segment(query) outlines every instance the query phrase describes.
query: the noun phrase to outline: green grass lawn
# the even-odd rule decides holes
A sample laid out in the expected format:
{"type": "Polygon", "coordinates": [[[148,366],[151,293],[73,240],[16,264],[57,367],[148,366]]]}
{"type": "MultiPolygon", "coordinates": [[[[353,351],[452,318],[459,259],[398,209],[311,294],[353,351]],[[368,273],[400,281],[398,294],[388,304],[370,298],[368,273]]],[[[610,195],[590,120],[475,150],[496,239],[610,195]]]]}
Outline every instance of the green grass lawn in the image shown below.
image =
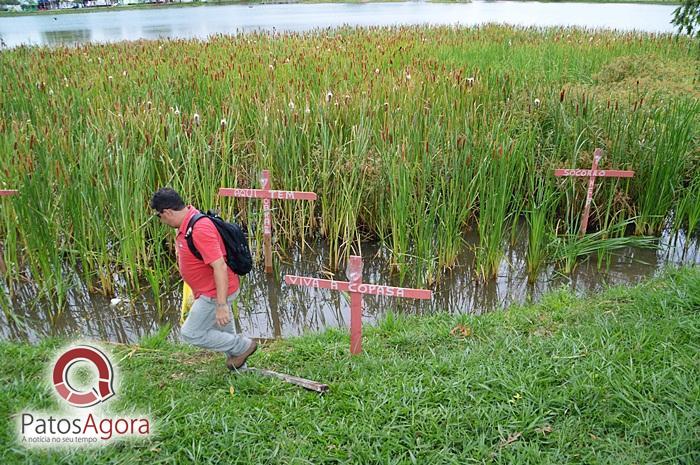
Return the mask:
{"type": "Polygon", "coordinates": [[[75,451],[27,451],[15,442],[11,416],[24,409],[51,411],[57,407],[47,382],[47,362],[65,341],[47,340],[36,346],[5,342],[0,344],[0,410],[5,420],[0,431],[1,463],[127,463],[356,464],[580,463],[621,464],[700,463],[700,269],[692,268],[670,271],[633,288],[617,287],[584,299],[565,291],[548,294],[540,303],[479,316],[439,315],[428,317],[390,317],[364,333],[365,354],[349,357],[347,331],[337,330],[277,342],[262,348],[249,364],[278,370],[329,383],[331,389],[324,397],[269,378],[227,374],[220,356],[163,341],[162,333],[134,346],[113,346],[112,360],[117,362],[122,378],[112,409],[150,414],[156,423],[151,441],[122,442],[99,449],[75,451]]]}

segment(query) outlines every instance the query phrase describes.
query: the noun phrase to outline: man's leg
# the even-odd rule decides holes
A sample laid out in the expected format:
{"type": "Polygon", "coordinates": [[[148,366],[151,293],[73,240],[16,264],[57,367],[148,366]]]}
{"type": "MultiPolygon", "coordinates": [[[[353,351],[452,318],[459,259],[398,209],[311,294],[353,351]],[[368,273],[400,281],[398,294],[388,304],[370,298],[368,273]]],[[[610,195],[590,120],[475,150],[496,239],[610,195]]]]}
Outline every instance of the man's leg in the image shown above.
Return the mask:
{"type": "MultiPolygon", "coordinates": [[[[218,325],[215,318],[216,308],[216,300],[205,296],[199,296],[194,302],[181,331],[182,339],[186,342],[202,348],[214,351],[225,352],[227,356],[233,357],[243,353],[251,346],[251,339],[234,333],[231,321],[225,328],[218,325]]],[[[237,293],[233,293],[227,300],[230,304],[236,299],[237,293]]]]}

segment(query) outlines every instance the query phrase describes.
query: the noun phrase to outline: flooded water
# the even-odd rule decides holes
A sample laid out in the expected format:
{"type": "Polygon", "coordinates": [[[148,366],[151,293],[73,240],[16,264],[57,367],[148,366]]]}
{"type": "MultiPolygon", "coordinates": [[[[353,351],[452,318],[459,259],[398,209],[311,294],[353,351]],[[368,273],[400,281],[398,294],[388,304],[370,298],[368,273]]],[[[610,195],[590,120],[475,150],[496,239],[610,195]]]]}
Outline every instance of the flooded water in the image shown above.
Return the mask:
{"type": "Polygon", "coordinates": [[[233,34],[252,31],[299,32],[346,25],[356,26],[431,25],[474,25],[488,23],[503,23],[522,26],[573,26],[659,33],[675,32],[671,22],[675,5],[581,3],[553,3],[494,1],[477,1],[469,3],[433,3],[419,2],[302,4],[238,5],[148,9],[51,15],[37,15],[0,18],[0,42],[11,48],[23,44],[42,45],[101,43],[127,40],[169,38],[205,38],[217,34],[233,34]]]}
{"type": "MultiPolygon", "coordinates": [[[[371,325],[390,311],[407,314],[425,314],[439,312],[479,314],[504,308],[515,303],[535,302],[546,292],[563,286],[582,294],[596,293],[613,284],[631,284],[653,275],[666,265],[683,264],[700,264],[700,241],[663,235],[658,250],[628,248],[613,254],[609,268],[599,269],[595,256],[579,265],[570,276],[563,275],[553,265],[543,271],[535,283],[528,284],[525,255],[527,249],[526,234],[519,234],[520,242],[507,246],[497,279],[484,283],[474,280],[474,254],[468,248],[460,257],[458,266],[441,278],[431,302],[364,295],[363,321],[371,325]]],[[[328,327],[349,327],[349,302],[343,294],[334,291],[285,285],[283,276],[287,274],[341,280],[346,280],[343,271],[333,276],[325,272],[328,261],[326,244],[319,241],[310,249],[290,251],[290,256],[277,261],[280,270],[274,276],[267,276],[258,269],[243,279],[236,327],[239,332],[258,338],[276,338],[320,331],[328,327]]],[[[79,287],[71,290],[69,307],[54,322],[48,321],[43,306],[33,305],[34,291],[26,286],[17,290],[14,305],[19,321],[0,313],[0,338],[35,341],[47,335],[78,336],[120,342],[134,342],[153,332],[166,322],[173,325],[172,339],[177,339],[179,330],[180,285],[174,276],[171,290],[161,297],[162,314],[158,313],[153,297],[148,296],[113,307],[109,297],[91,295],[79,287]]],[[[417,287],[410,279],[403,283],[389,271],[387,254],[375,245],[365,244],[363,248],[364,273],[363,283],[417,287]]],[[[475,235],[466,238],[468,245],[478,243],[475,235]]]]}
{"type": "MultiPolygon", "coordinates": [[[[474,2],[465,4],[410,2],[394,3],[280,5],[241,5],[171,8],[54,15],[43,15],[0,18],[0,45],[12,47],[24,44],[43,45],[97,43],[127,40],[166,38],[206,38],[214,34],[232,34],[254,31],[296,32],[337,26],[444,25],[472,25],[492,22],[526,26],[574,26],[667,33],[674,30],[670,23],[675,6],[664,5],[507,2],[474,2]]],[[[567,277],[553,267],[545,269],[533,285],[527,280],[524,242],[509,245],[497,279],[484,283],[474,280],[474,257],[467,247],[455,268],[440,280],[431,302],[364,296],[364,321],[370,324],[391,311],[413,314],[440,312],[480,314],[520,302],[535,301],[546,291],[563,286],[581,293],[598,292],[609,284],[634,283],[655,273],[666,264],[700,264],[698,240],[674,239],[666,234],[658,250],[627,249],[616,254],[607,269],[599,270],[594,256],[567,277]]],[[[170,291],[160,297],[161,314],[153,297],[146,296],[117,306],[110,306],[110,297],[90,295],[81,285],[70,291],[68,308],[53,321],[48,320],[46,309],[36,302],[36,290],[28,285],[15,290],[13,305],[16,318],[0,312],[0,338],[35,341],[47,335],[81,336],[120,342],[134,342],[166,323],[174,325],[173,337],[177,339],[180,291],[174,276],[170,291]]],[[[293,250],[280,264],[275,278],[256,271],[243,280],[238,316],[234,321],[239,332],[262,338],[282,337],[349,325],[349,304],[343,294],[327,290],[285,286],[282,277],[286,274],[330,278],[323,271],[328,260],[326,243],[316,242],[311,250],[293,250]]],[[[364,270],[363,281],[367,283],[415,287],[413,282],[402,283],[389,271],[387,253],[374,245],[363,246],[364,270]]],[[[476,237],[465,238],[468,244],[476,244],[476,237]]],[[[339,273],[331,278],[345,280],[344,273],[339,273]]]]}

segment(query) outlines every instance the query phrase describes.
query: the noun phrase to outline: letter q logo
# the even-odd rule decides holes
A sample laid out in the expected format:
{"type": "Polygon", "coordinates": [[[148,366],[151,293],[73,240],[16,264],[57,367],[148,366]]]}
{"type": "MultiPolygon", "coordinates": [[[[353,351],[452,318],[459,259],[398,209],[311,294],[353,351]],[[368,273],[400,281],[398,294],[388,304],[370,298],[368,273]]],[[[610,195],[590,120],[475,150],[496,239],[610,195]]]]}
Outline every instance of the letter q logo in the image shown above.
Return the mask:
{"type": "Polygon", "coordinates": [[[105,401],[115,394],[112,384],[113,380],[113,371],[111,363],[104,353],[96,348],[84,345],[70,348],[59,357],[54,366],[52,378],[55,389],[60,396],[71,405],[77,407],[89,407],[105,401]],[[98,375],[97,386],[93,386],[91,390],[85,391],[76,390],[68,382],[69,371],[74,364],[85,361],[91,363],[96,367],[98,375]]]}

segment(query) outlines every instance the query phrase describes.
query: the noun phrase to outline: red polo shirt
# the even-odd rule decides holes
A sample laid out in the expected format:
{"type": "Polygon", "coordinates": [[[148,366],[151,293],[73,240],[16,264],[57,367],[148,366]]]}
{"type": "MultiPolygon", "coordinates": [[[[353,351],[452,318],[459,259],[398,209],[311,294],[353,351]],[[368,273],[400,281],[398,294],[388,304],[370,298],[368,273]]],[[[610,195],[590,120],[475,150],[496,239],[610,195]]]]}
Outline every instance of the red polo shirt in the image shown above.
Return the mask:
{"type": "MultiPolygon", "coordinates": [[[[186,216],[178,229],[176,240],[177,254],[179,271],[184,281],[191,287],[195,299],[203,295],[216,299],[216,287],[213,269],[209,264],[225,256],[225,247],[222,239],[212,221],[207,218],[200,219],[194,226],[192,234],[194,244],[204,260],[200,260],[193,255],[188,246],[185,237],[186,230],[190,220],[199,211],[190,205],[186,216]]],[[[228,279],[228,296],[239,289],[239,278],[227,265],[228,279]]]]}

